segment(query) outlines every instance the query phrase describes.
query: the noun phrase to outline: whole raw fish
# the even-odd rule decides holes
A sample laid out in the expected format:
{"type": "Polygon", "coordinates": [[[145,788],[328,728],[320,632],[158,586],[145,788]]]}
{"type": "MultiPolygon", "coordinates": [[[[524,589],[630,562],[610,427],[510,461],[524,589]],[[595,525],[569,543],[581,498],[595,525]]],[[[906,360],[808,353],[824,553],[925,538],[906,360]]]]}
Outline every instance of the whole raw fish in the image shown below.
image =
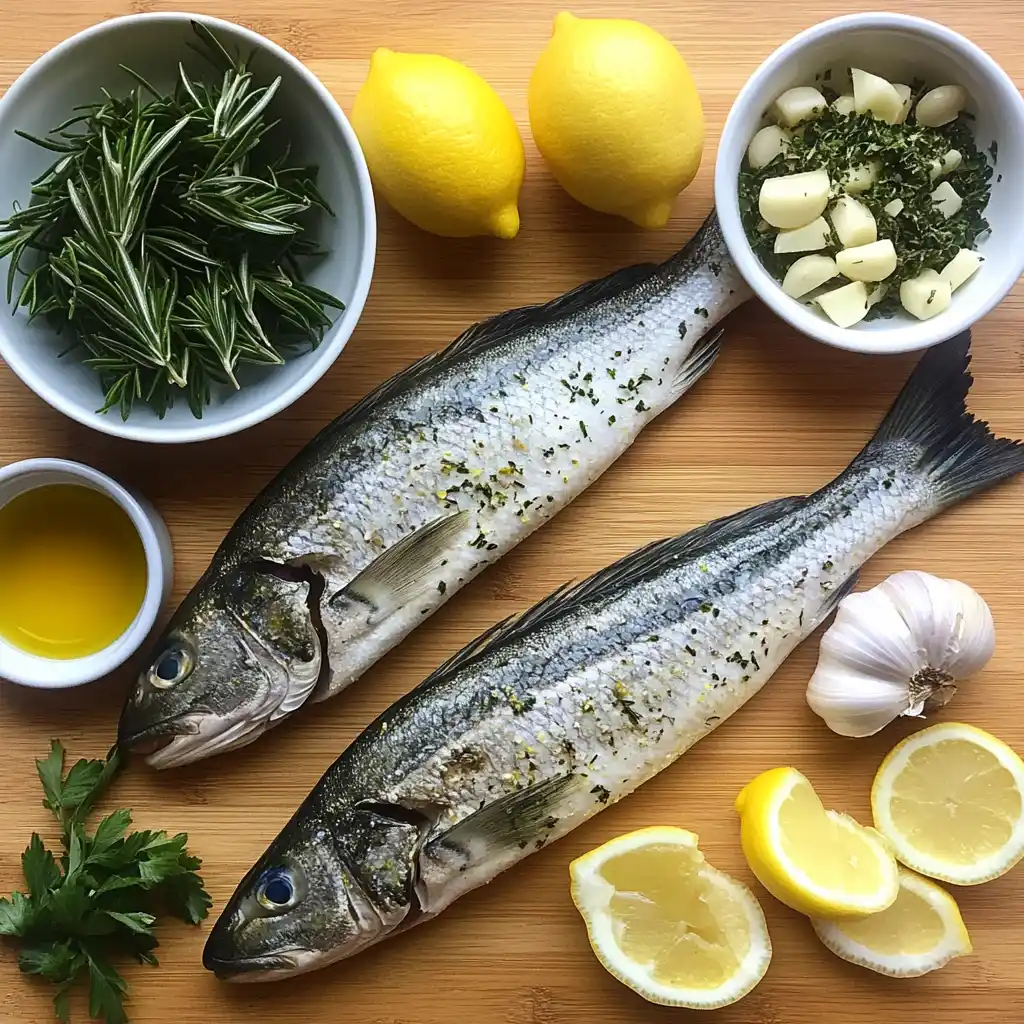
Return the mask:
{"type": "Polygon", "coordinates": [[[625,451],[648,422],[674,402],[710,367],[719,349],[707,330],[750,295],[729,258],[713,212],[688,246],[665,262],[627,268],[541,306],[513,310],[472,327],[444,351],[423,359],[377,389],[321,432],[248,507],[221,544],[210,566],[177,611],[123,708],[118,742],[148,752],[150,765],[166,769],[244,745],[306,703],[326,699],[348,686],[462,586],[572,501],[625,451]]]}
{"type": "Polygon", "coordinates": [[[819,624],[854,583],[859,567],[887,542],[975,492],[1024,469],[1024,446],[994,436],[965,411],[969,338],[966,334],[926,353],[872,441],[838,478],[811,496],[778,499],[639,550],[575,587],[558,592],[516,620],[497,625],[382,714],[338,759],[236,890],[208,938],[205,966],[234,980],[260,980],[313,970],[438,914],[456,898],[569,831],[665,768],[757,692],[797,644],[819,624]]]}

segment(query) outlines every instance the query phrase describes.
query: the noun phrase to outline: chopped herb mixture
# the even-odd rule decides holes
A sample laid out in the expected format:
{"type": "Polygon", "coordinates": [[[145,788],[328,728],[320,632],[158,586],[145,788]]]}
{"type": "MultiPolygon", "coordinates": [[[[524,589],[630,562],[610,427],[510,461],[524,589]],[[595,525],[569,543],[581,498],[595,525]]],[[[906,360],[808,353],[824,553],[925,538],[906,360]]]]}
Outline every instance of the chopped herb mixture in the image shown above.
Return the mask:
{"type": "MultiPolygon", "coordinates": [[[[990,198],[990,180],[994,170],[975,142],[966,113],[940,128],[922,127],[911,120],[891,125],[866,113],[844,115],[830,106],[818,117],[804,123],[789,142],[787,151],[762,168],[753,170],[745,158],[739,177],[739,204],[744,228],[756,254],[769,273],[781,281],[789,267],[806,252],[779,254],[774,253],[775,230],[765,228],[757,205],[762,184],[766,179],[825,168],[833,184],[833,196],[842,193],[841,179],[847,170],[877,159],[884,164],[877,180],[868,190],[855,194],[856,199],[868,207],[876,220],[879,240],[891,238],[898,260],[896,271],[886,279],[887,295],[868,312],[868,318],[892,315],[900,309],[899,286],[902,279],[916,277],[924,268],[941,269],[963,248],[973,249],[978,238],[989,226],[983,214],[990,198]],[[940,181],[948,181],[964,201],[961,210],[947,220],[930,196],[940,181]],[[931,176],[932,164],[953,148],[964,158],[957,168],[935,180],[931,176]],[[903,210],[895,217],[886,213],[883,208],[897,197],[903,201],[903,210]]],[[[842,247],[833,234],[829,246],[819,252],[833,256],[842,247]]],[[[925,90],[920,83],[913,84],[914,103],[925,90]]],[[[837,94],[822,89],[831,103],[837,94]]],[[[995,158],[995,143],[988,148],[995,158]]]]}

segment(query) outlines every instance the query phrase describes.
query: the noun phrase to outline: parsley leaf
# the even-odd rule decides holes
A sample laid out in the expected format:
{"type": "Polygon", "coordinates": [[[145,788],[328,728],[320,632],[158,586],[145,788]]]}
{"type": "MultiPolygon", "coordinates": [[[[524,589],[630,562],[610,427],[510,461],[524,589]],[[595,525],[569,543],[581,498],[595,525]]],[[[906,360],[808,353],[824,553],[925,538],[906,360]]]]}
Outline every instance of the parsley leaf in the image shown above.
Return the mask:
{"type": "Polygon", "coordinates": [[[90,986],[89,997],[89,1011],[92,1018],[102,1017],[109,1024],[124,1024],[128,1020],[123,1007],[123,998],[127,991],[127,984],[117,971],[102,957],[87,953],[90,986]]]}
{"type": "Polygon", "coordinates": [[[21,892],[15,891],[9,900],[0,897],[0,935],[20,937],[28,933],[32,926],[34,916],[31,903],[21,892]]]}
{"type": "Polygon", "coordinates": [[[33,833],[29,845],[22,855],[22,869],[26,884],[31,895],[38,898],[60,883],[61,873],[53,855],[43,844],[42,839],[37,833],[33,833]]]}
{"type": "Polygon", "coordinates": [[[24,945],[19,953],[18,961],[20,969],[25,973],[39,975],[54,983],[63,984],[72,980],[84,964],[84,957],[73,940],[58,941],[50,940],[42,940],[24,945]]]}
{"type": "Polygon", "coordinates": [[[102,819],[91,836],[85,822],[90,810],[121,768],[116,753],[104,760],[79,760],[64,774],[65,753],[59,741],[53,741],[48,755],[36,763],[45,803],[62,826],[63,854],[57,858],[34,832],[21,858],[28,893],[15,891],[9,899],[0,898],[0,933],[20,941],[18,964],[23,973],[39,975],[57,986],[53,999],[55,1016],[66,1024],[69,1019],[69,990],[80,975],[88,974],[90,1014],[112,1024],[127,1022],[124,1004],[128,986],[110,960],[116,955],[130,957],[143,964],[157,965],[156,913],[159,909],[196,925],[206,917],[212,903],[197,872],[202,862],[187,851],[187,835],[153,831],[128,832],[132,822],[130,810],[117,809],[102,819]]]}
{"type": "Polygon", "coordinates": [[[206,918],[212,905],[212,900],[204,888],[202,878],[195,873],[194,869],[189,869],[184,873],[168,881],[164,890],[164,898],[169,912],[191,924],[198,924],[206,918]]]}

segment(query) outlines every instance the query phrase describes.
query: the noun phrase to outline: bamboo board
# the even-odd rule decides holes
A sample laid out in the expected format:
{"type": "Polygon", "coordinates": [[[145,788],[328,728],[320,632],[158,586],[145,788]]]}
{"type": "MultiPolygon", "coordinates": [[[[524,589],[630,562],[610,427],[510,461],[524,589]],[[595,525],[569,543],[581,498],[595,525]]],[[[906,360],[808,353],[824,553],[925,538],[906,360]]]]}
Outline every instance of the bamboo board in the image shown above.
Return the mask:
{"type": "MultiPolygon", "coordinates": [[[[630,15],[649,22],[679,45],[696,75],[710,128],[704,166],[664,232],[645,232],[578,207],[548,178],[529,137],[524,88],[558,8],[537,0],[349,0],[344,4],[291,0],[195,2],[193,9],[239,21],[277,40],[307,62],[348,110],[375,46],[442,52],[467,62],[491,81],[521,123],[528,156],[522,232],[514,242],[441,240],[422,234],[382,207],[376,277],[362,321],[341,360],[311,394],[272,421],[233,439],[161,451],[93,434],[49,410],[0,366],[0,462],[53,454],[88,461],[136,486],[153,500],[169,522],[177,554],[174,601],[192,585],[241,508],[316,430],[378,382],[488,313],[541,300],[629,262],[662,258],[683,243],[709,209],[716,139],[735,91],[767,52],[812,21],[858,9],[852,0],[832,0],[815,8],[794,0],[759,5],[733,0],[590,2],[573,10],[580,15],[630,15]]],[[[487,625],[646,542],[771,497],[815,489],[843,467],[873,430],[914,360],[861,358],[809,343],[751,302],[732,319],[724,355],[709,379],[647,430],[631,451],[570,509],[461,593],[343,697],[275,731],[254,748],[160,776],[138,768],[121,779],[111,799],[134,808],[138,826],[189,831],[217,908],[341,749],[374,715],[487,625]]],[[[656,823],[675,823],[697,831],[710,862],[753,884],[739,848],[732,800],[742,785],[762,769],[789,762],[811,776],[826,801],[867,821],[869,780],[885,751],[911,728],[897,725],[872,740],[840,742],[808,711],[802,695],[817,652],[812,638],[741,713],[642,790],[421,928],[348,962],[296,981],[256,987],[223,985],[199,967],[205,932],[171,924],[162,931],[162,967],[129,969],[134,1021],[191,1024],[303,1021],[337,1024],[613,1024],[653,1024],[698,1016],[648,1005],[605,974],[593,958],[567,890],[568,860],[625,830],[656,823]]],[[[891,981],[838,961],[819,945],[806,922],[761,892],[776,952],[767,978],[747,1000],[709,1016],[721,1024],[834,1024],[1019,1021],[1024,1018],[1023,931],[1024,867],[996,882],[957,893],[976,953],[923,980],[891,981]]],[[[970,502],[893,544],[866,567],[862,586],[904,567],[960,578],[981,590],[992,606],[1001,642],[991,665],[956,697],[954,716],[989,728],[1024,752],[1024,702],[1014,649],[1024,611],[1018,568],[1024,560],[1024,481],[970,502]]],[[[40,695],[0,683],[0,890],[20,883],[19,854],[34,827],[51,834],[31,764],[58,735],[75,756],[100,756],[110,745],[127,675],[77,691],[40,695]]],[[[1020,287],[976,328],[973,408],[1002,433],[1024,438],[1024,287],[1020,287]]],[[[0,89],[59,40],[105,17],[177,6],[151,0],[5,0],[0,6],[0,89]]],[[[939,19],[983,44],[1017,82],[1024,82],[1024,7],[1018,0],[895,2],[893,8],[939,19]]],[[[10,947],[0,948],[0,1022],[48,1020],[49,992],[18,975],[10,947]]],[[[88,1017],[80,999],[74,1019],[88,1017]]]]}

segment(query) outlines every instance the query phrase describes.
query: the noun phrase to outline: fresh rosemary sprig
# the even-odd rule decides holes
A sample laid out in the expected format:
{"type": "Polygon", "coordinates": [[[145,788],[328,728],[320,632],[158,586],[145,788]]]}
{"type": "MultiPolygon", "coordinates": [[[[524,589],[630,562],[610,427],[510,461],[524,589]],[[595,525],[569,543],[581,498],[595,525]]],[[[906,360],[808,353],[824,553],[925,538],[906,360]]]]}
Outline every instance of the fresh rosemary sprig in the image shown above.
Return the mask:
{"type": "Polygon", "coordinates": [[[137,83],[127,95],[76,108],[76,114],[42,139],[18,132],[59,157],[32,185],[32,202],[0,223],[0,258],[11,256],[6,295],[33,318],[44,316],[74,337],[71,345],[98,374],[105,394],[101,412],[117,407],[126,420],[137,400],[147,403],[162,417],[181,394],[200,418],[216,384],[238,389],[241,365],[277,365],[306,346],[317,345],[332,320],[324,308],[344,309],[342,301],[302,280],[301,261],[322,254],[308,233],[313,210],[332,213],[316,186],[318,168],[291,161],[289,148],[276,139],[267,112],[282,80],[258,86],[246,60],[234,58],[208,28],[193,21],[200,51],[217,74],[212,83],[190,76],[181,64],[175,90],[164,94],[131,68],[121,66],[137,83]]]}
{"type": "MultiPolygon", "coordinates": [[[[757,256],[768,271],[781,282],[789,266],[804,253],[776,254],[773,249],[775,233],[761,229],[758,199],[762,182],[767,178],[825,167],[834,183],[849,169],[880,158],[883,168],[876,183],[856,198],[870,209],[878,225],[878,238],[891,238],[899,260],[896,271],[887,279],[888,289],[884,299],[870,309],[868,317],[892,315],[900,309],[899,286],[902,279],[916,276],[925,266],[939,270],[962,248],[972,249],[978,236],[989,227],[984,212],[989,200],[992,168],[977,146],[966,115],[940,128],[925,128],[911,121],[893,126],[866,114],[842,115],[830,107],[819,117],[805,124],[802,131],[794,135],[787,151],[766,167],[753,171],[745,160],[739,178],[739,205],[746,233],[757,256]],[[947,221],[929,196],[938,183],[930,177],[932,163],[951,149],[957,149],[964,159],[957,169],[943,176],[964,200],[961,210],[947,221]],[[882,208],[897,197],[905,203],[898,217],[889,216],[882,208]]],[[[915,102],[923,90],[919,85],[914,94],[915,102]]],[[[835,94],[826,89],[830,100],[835,94]]]]}

